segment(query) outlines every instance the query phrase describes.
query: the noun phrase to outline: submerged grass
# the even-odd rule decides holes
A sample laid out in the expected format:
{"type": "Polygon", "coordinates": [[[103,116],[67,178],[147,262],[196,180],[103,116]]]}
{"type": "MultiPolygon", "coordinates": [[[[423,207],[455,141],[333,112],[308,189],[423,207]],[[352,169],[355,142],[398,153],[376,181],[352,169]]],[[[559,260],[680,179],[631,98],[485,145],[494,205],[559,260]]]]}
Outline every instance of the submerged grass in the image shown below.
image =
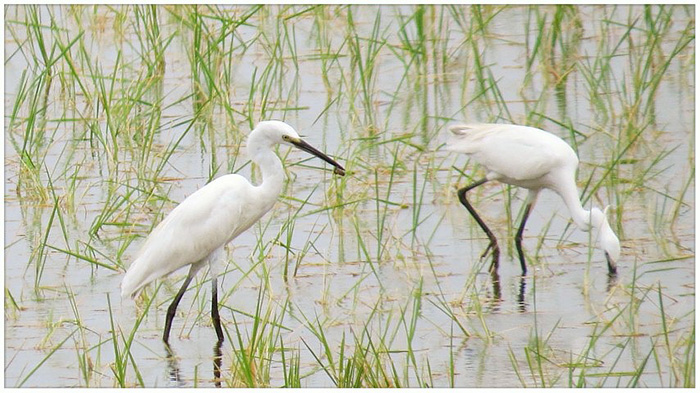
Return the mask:
{"type": "MultiPolygon", "coordinates": [[[[260,174],[242,154],[246,133],[261,119],[279,118],[295,125],[311,142],[344,163],[349,175],[340,179],[323,173],[315,161],[292,162],[295,154],[281,150],[291,182],[276,209],[253,228],[254,241],[229,247],[223,276],[232,277],[220,296],[227,340],[214,359],[214,384],[235,387],[428,387],[451,386],[596,387],[695,387],[695,341],[691,245],[694,175],[693,107],[694,7],[673,5],[545,6],[415,5],[97,6],[5,6],[6,66],[6,292],[6,386],[27,386],[64,383],[61,354],[72,344],[73,386],[152,386],[163,356],[143,359],[132,352],[137,341],[157,354],[157,312],[167,300],[153,291],[135,321],[121,319],[110,299],[143,237],[182,199],[204,183],[224,173],[241,173],[259,182],[260,174]],[[569,142],[581,158],[578,178],[585,205],[612,205],[611,217],[625,254],[619,281],[609,280],[602,291],[592,259],[601,258],[560,214],[538,206],[539,221],[528,227],[528,261],[537,273],[522,279],[511,272],[512,241],[508,241],[500,274],[487,274],[489,263],[477,255],[485,244],[480,231],[458,205],[452,187],[482,175],[470,160],[440,150],[446,125],[454,121],[493,121],[522,123],[549,129],[569,142]],[[32,326],[34,355],[12,335],[16,326],[32,326]],[[109,314],[109,326],[92,326],[91,313],[109,314]],[[550,299],[582,295],[583,301],[552,306],[550,299]],[[33,310],[52,305],[38,318],[33,310]]],[[[514,235],[513,221],[523,213],[517,189],[494,187],[476,192],[473,197],[504,242],[514,235]]],[[[178,339],[197,339],[193,332],[209,324],[206,278],[197,283],[178,339]]],[[[194,370],[194,386],[207,382],[199,362],[182,356],[180,368],[194,370]]]]}

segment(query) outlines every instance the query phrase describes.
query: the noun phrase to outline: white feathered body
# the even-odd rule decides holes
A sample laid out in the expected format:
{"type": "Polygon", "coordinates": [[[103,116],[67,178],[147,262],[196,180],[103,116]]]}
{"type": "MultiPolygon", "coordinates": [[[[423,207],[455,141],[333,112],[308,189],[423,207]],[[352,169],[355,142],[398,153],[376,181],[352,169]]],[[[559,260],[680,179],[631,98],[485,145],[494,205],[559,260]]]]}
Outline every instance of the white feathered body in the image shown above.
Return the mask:
{"type": "Polygon", "coordinates": [[[451,126],[452,138],[445,149],[466,154],[487,169],[487,178],[529,189],[549,188],[558,192],[562,181],[569,181],[573,180],[579,161],[573,149],[560,138],[550,133],[533,127],[505,124],[467,124],[451,126]]]}
{"type": "Polygon", "coordinates": [[[197,265],[201,267],[207,262],[213,263],[225,245],[251,226],[272,208],[277,198],[278,193],[263,193],[261,187],[252,186],[244,177],[234,174],[229,174],[216,179],[192,194],[176,207],[153,231],[148,237],[127,272],[122,282],[122,296],[134,296],[146,285],[156,279],[169,274],[187,265],[197,265]]]}
{"type": "Polygon", "coordinates": [[[447,144],[446,150],[465,153],[487,169],[486,178],[529,189],[528,202],[533,203],[539,191],[544,188],[551,189],[561,196],[577,226],[586,232],[593,227],[599,229],[599,242],[608,257],[609,266],[613,271],[620,254],[619,240],[607,221],[606,214],[596,207],[586,211],[581,204],[575,179],[579,160],[574,150],[562,139],[548,132],[532,127],[508,124],[458,124],[450,127],[451,137],[447,144]]]}

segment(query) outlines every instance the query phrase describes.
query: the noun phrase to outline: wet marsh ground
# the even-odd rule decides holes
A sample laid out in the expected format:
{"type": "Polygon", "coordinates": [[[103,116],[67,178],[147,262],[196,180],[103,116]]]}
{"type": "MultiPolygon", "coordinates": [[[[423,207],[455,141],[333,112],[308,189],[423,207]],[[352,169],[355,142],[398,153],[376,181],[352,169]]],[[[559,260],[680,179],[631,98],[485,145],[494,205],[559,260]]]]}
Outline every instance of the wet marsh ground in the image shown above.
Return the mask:
{"type": "Polygon", "coordinates": [[[695,164],[694,6],[685,6],[291,6],[5,6],[5,387],[249,386],[326,387],[695,387],[695,164]],[[160,340],[167,307],[186,273],[181,271],[151,286],[134,302],[119,298],[119,282],[145,236],[177,203],[215,177],[234,171],[259,182],[261,178],[242,150],[248,131],[263,119],[281,119],[293,125],[313,145],[335,157],[349,172],[341,179],[301,152],[280,148],[290,180],[274,210],[228,246],[219,295],[226,339],[219,349],[209,315],[209,276],[200,274],[186,294],[173,324],[170,356],[160,340]],[[527,124],[554,132],[573,146],[580,158],[578,181],[585,207],[612,205],[608,215],[623,245],[618,277],[609,278],[601,251],[590,246],[590,234],[577,230],[556,194],[542,193],[528,223],[524,241],[530,272],[522,278],[513,241],[526,192],[490,182],[469,196],[500,241],[502,253],[498,278],[489,274],[488,261],[479,258],[488,240],[456,198],[456,189],[482,177],[484,170],[464,156],[442,150],[448,124],[465,121],[527,124]]]}

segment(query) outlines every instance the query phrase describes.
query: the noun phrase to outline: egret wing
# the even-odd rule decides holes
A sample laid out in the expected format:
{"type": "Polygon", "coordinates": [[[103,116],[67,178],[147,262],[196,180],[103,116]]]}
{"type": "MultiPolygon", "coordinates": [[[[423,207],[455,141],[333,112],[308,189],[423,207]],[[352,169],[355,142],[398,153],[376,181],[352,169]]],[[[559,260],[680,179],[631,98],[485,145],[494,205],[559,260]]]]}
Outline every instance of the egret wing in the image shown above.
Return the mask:
{"type": "Polygon", "coordinates": [[[539,178],[546,175],[552,168],[560,167],[566,161],[577,160],[576,156],[570,146],[553,134],[531,127],[501,124],[454,125],[451,130],[454,135],[449,144],[448,149],[468,154],[490,172],[494,178],[504,178],[517,181],[524,181],[539,178]]]}
{"type": "Polygon", "coordinates": [[[257,189],[241,176],[235,175],[225,175],[211,182],[188,197],[171,212],[150,234],[127,273],[122,284],[122,292],[126,295],[131,295],[156,278],[164,276],[187,265],[198,263],[223,246],[249,227],[273,206],[261,206],[261,199],[256,197],[257,189]]]}

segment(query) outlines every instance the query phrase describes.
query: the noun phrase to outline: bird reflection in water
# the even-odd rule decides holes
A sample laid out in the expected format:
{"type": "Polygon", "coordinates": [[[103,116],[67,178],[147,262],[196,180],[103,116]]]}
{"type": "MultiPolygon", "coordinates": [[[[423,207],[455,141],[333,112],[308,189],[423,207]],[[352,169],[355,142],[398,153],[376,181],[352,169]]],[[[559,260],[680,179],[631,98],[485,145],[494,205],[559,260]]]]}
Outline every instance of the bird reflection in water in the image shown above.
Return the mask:
{"type": "Polygon", "coordinates": [[[165,348],[166,352],[167,368],[170,383],[175,385],[177,387],[185,387],[185,385],[181,378],[179,362],[174,352],[168,343],[164,343],[165,348]]]}
{"type": "Polygon", "coordinates": [[[216,388],[221,388],[221,374],[222,356],[222,352],[221,350],[223,341],[218,340],[214,347],[213,367],[214,373],[214,383],[216,388]]]}
{"type": "Polygon", "coordinates": [[[491,265],[490,272],[492,288],[492,292],[491,311],[496,312],[500,311],[500,306],[502,302],[502,297],[501,288],[500,277],[498,273],[498,269],[491,265]]]}
{"type": "MultiPolygon", "coordinates": [[[[496,312],[500,311],[500,305],[502,304],[501,285],[500,277],[497,270],[492,267],[490,270],[492,289],[493,294],[491,311],[496,312]]],[[[518,311],[522,313],[527,312],[528,305],[525,296],[527,275],[523,274],[519,276],[516,302],[518,311]]],[[[606,291],[609,294],[618,282],[618,276],[616,272],[609,272],[607,276],[606,291]]]]}
{"type": "MultiPolygon", "coordinates": [[[[492,265],[489,271],[491,282],[492,297],[491,304],[491,312],[500,312],[500,307],[503,301],[500,276],[497,269],[492,265]]],[[[516,301],[519,312],[527,312],[527,303],[525,302],[526,276],[524,274],[519,276],[518,287],[518,292],[516,301]]]]}
{"type": "MultiPolygon", "coordinates": [[[[187,387],[181,375],[179,361],[176,355],[168,343],[164,343],[166,353],[167,367],[167,371],[170,383],[174,385],[174,387],[187,387]]],[[[214,386],[218,388],[222,387],[221,381],[222,353],[222,348],[223,340],[217,340],[213,348],[213,378],[214,386]]]]}
{"type": "Polygon", "coordinates": [[[519,286],[518,295],[517,299],[518,311],[522,313],[527,312],[527,304],[525,300],[526,277],[523,273],[519,278],[519,286]]]}
{"type": "Polygon", "coordinates": [[[608,276],[607,277],[607,283],[606,290],[609,294],[611,292],[613,288],[617,285],[618,281],[618,277],[616,272],[609,272],[608,276]]]}

